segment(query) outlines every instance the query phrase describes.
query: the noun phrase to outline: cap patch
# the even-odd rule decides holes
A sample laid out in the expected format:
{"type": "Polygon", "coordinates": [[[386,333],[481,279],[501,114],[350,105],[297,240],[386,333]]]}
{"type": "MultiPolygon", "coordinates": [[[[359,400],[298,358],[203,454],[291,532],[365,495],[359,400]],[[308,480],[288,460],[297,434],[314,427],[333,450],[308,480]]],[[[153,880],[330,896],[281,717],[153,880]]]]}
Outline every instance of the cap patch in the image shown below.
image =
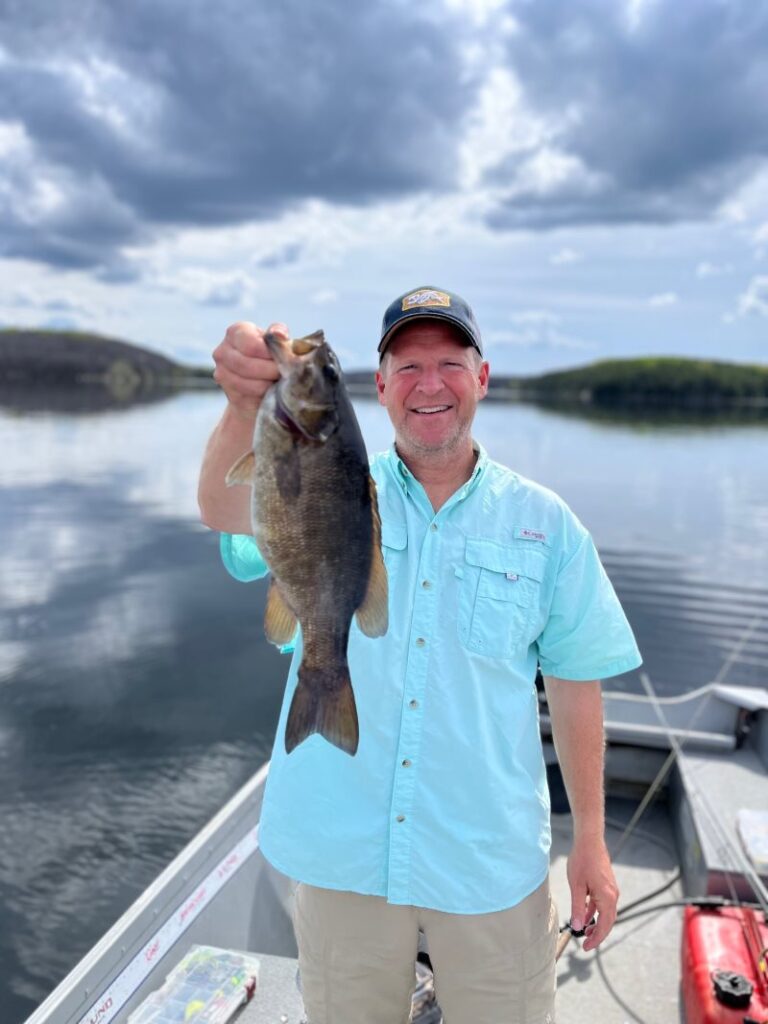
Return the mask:
{"type": "Polygon", "coordinates": [[[403,298],[402,303],[402,311],[406,311],[418,307],[450,307],[451,303],[450,295],[444,292],[430,289],[423,289],[411,293],[403,298]]]}

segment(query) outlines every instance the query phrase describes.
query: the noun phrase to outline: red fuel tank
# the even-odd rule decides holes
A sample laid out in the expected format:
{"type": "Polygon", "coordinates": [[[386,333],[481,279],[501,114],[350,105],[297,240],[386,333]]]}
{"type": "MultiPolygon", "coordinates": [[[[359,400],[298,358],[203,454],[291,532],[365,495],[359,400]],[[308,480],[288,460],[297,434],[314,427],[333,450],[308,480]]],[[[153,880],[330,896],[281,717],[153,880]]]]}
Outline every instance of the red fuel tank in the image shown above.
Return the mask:
{"type": "Polygon", "coordinates": [[[768,968],[765,961],[768,951],[768,923],[760,911],[742,907],[699,908],[689,905],[684,912],[682,940],[682,988],[687,1024],[762,1024],[768,1020],[768,968]]]}

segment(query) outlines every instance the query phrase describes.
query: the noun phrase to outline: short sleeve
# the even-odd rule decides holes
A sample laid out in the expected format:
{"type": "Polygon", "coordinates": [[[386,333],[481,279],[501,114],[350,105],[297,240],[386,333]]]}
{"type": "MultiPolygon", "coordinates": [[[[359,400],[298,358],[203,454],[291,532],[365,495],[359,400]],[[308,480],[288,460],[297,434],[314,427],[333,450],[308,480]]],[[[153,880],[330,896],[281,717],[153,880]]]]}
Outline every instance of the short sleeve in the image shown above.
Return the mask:
{"type": "Polygon", "coordinates": [[[242,582],[249,582],[265,577],[269,570],[253,537],[249,535],[221,533],[220,538],[220,552],[223,563],[227,571],[236,579],[242,582]]]}
{"type": "Polygon", "coordinates": [[[590,534],[584,530],[575,549],[563,562],[556,578],[548,620],[537,642],[541,671],[545,675],[574,680],[602,679],[635,669],[643,662],[631,628],[612,585],[603,567],[590,534]]]}

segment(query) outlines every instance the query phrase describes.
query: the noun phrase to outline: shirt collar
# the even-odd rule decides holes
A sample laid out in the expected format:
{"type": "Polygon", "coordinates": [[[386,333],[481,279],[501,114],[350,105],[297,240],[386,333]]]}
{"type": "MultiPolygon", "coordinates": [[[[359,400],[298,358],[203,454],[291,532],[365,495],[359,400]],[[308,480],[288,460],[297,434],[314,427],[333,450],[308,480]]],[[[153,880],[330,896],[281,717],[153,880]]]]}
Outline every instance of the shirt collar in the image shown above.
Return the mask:
{"type": "MultiPolygon", "coordinates": [[[[480,482],[486,471],[489,460],[487,452],[478,440],[473,439],[473,448],[477,454],[475,465],[471,476],[459,491],[463,498],[471,493],[480,482]]],[[[408,490],[412,481],[417,480],[400,457],[393,441],[387,452],[387,458],[391,469],[398,482],[408,490]]]]}

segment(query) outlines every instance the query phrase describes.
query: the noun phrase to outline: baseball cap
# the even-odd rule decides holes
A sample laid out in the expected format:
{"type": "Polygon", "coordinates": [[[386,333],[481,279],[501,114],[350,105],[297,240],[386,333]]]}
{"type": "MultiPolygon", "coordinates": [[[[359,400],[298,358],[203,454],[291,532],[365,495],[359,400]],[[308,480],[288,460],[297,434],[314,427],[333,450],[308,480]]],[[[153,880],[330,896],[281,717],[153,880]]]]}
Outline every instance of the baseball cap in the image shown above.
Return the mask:
{"type": "Polygon", "coordinates": [[[466,301],[456,294],[429,286],[422,286],[398,297],[390,304],[385,312],[382,324],[381,337],[378,347],[380,360],[395,330],[405,322],[416,317],[449,320],[462,330],[471,344],[482,357],[482,346],[480,332],[472,310],[466,301]]]}

